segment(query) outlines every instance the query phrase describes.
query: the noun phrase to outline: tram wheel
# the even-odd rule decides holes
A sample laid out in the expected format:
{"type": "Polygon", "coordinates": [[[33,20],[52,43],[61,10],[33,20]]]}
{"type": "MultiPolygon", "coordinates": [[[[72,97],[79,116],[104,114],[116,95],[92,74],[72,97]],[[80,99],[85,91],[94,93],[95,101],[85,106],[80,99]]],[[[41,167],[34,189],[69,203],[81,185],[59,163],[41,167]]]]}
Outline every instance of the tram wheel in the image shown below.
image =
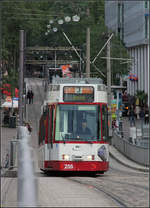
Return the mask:
{"type": "Polygon", "coordinates": [[[98,173],[103,174],[104,174],[104,171],[101,171],[98,173]]]}

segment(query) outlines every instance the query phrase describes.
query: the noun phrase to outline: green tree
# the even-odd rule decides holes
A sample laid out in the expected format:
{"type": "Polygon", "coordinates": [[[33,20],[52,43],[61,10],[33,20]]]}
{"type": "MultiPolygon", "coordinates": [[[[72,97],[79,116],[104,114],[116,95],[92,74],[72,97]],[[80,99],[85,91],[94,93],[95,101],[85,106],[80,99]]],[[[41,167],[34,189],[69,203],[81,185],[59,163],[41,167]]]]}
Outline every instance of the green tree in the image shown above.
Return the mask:
{"type": "Polygon", "coordinates": [[[137,90],[135,96],[135,97],[139,99],[139,105],[141,106],[145,106],[147,104],[148,98],[147,92],[146,94],[145,92],[141,90],[137,90]]]}
{"type": "MultiPolygon", "coordinates": [[[[6,68],[8,71],[13,68],[15,69],[15,73],[17,73],[18,64],[19,56],[19,30],[21,29],[25,30],[26,34],[26,42],[27,46],[66,46],[69,44],[60,30],[58,33],[49,33],[46,37],[45,33],[47,29],[47,25],[50,19],[58,19],[63,18],[68,15],[72,16],[76,14],[80,15],[81,18],[79,23],[74,22],[65,23],[61,29],[63,29],[71,40],[74,45],[80,47],[82,50],[82,55],[84,59],[86,55],[86,30],[87,26],[90,26],[91,32],[91,62],[103,46],[107,40],[103,36],[103,34],[108,32],[104,22],[104,0],[97,0],[91,1],[87,0],[83,1],[75,0],[56,0],[58,1],[50,0],[29,0],[31,1],[23,0],[18,1],[14,0],[9,1],[5,1],[1,2],[2,10],[2,57],[6,64],[6,68]],[[90,10],[90,15],[91,16],[87,17],[87,8],[91,9],[90,10]]],[[[117,57],[128,58],[127,51],[122,43],[116,35],[112,40],[111,49],[111,57],[117,57]]],[[[128,64],[122,64],[118,61],[112,61],[112,74],[113,82],[116,83],[116,74],[119,73],[123,75],[128,73],[128,64]]],[[[99,58],[98,57],[95,63],[98,69],[106,76],[106,60],[101,58],[101,56],[106,56],[106,50],[104,50],[99,58]]],[[[93,65],[91,65],[91,70],[92,76],[101,76],[106,82],[106,79],[97,71],[93,65]]],[[[76,54],[74,52],[74,57],[76,57],[76,54]]],[[[85,71],[85,65],[84,68],[85,71]]]]}

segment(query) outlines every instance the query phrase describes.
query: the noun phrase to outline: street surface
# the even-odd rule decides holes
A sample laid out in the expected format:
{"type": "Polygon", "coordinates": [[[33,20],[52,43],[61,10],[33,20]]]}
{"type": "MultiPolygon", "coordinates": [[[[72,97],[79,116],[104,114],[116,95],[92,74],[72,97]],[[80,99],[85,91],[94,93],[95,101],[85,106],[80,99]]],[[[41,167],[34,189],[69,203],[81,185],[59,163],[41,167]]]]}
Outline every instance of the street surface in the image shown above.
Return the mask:
{"type": "MultiPolygon", "coordinates": [[[[33,130],[31,138],[30,144],[34,150],[34,154],[33,154],[35,166],[35,176],[38,180],[38,201],[37,203],[39,207],[149,207],[149,174],[137,171],[126,167],[118,163],[114,159],[110,158],[110,170],[103,175],[89,176],[91,175],[69,174],[70,175],[62,174],[52,174],[46,175],[40,171],[37,164],[38,159],[37,155],[38,139],[38,122],[39,120],[42,101],[44,97],[44,93],[41,79],[28,79],[27,86],[31,87],[35,95],[34,102],[33,104],[27,105],[27,120],[32,123],[33,130]]],[[[14,174],[13,176],[9,175],[1,178],[1,207],[17,207],[17,175],[14,174]]],[[[3,130],[2,140],[2,144],[7,143],[3,141],[6,136],[3,130]]],[[[12,131],[12,129],[8,129],[8,133],[12,131]]],[[[7,142],[8,142],[10,137],[8,135],[7,142]]],[[[6,144],[3,149],[7,149],[6,144]]]]}

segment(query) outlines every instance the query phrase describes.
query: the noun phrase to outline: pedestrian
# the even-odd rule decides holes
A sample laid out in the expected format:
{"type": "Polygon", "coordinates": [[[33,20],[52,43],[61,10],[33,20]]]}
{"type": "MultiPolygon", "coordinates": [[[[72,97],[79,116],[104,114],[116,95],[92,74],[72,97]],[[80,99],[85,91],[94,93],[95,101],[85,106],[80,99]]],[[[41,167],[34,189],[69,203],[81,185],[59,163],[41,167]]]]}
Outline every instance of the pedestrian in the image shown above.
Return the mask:
{"type": "Polygon", "coordinates": [[[135,126],[135,113],[134,106],[132,104],[129,110],[129,114],[130,126],[133,126],[131,125],[135,126]]]}
{"type": "Polygon", "coordinates": [[[148,124],[149,122],[149,111],[148,106],[146,106],[145,113],[145,124],[148,124]]]}
{"type": "Polygon", "coordinates": [[[31,134],[32,130],[32,129],[31,125],[27,122],[25,124],[30,134],[31,134]]]}
{"type": "Polygon", "coordinates": [[[143,127],[145,117],[145,113],[143,107],[142,107],[139,115],[141,120],[141,126],[143,127]]]}
{"type": "Polygon", "coordinates": [[[30,103],[34,104],[33,103],[34,94],[32,90],[30,92],[30,103]]]}
{"type": "Polygon", "coordinates": [[[10,112],[11,111],[7,110],[5,111],[4,112],[4,120],[3,118],[4,125],[9,125],[10,116],[10,112]]]}
{"type": "Polygon", "coordinates": [[[31,102],[31,97],[30,90],[28,90],[27,95],[27,103],[30,104],[31,102]]]}
{"type": "Polygon", "coordinates": [[[136,106],[135,110],[138,121],[140,119],[139,115],[140,111],[140,109],[139,105],[136,105],[136,106]]]}

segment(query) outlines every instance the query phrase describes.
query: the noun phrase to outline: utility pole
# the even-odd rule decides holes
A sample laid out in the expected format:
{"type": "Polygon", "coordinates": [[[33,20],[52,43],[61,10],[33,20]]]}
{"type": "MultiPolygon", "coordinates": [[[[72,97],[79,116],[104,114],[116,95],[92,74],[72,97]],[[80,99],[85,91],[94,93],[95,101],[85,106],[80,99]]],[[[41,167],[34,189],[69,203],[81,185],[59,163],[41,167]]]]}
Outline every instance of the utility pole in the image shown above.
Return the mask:
{"type": "Polygon", "coordinates": [[[23,76],[24,62],[24,30],[20,30],[19,37],[20,35],[19,42],[19,46],[20,50],[19,51],[19,126],[23,126],[23,82],[24,84],[23,80],[23,76]]]}
{"type": "MultiPolygon", "coordinates": [[[[88,25],[86,32],[86,77],[89,78],[90,76],[90,28],[88,25]]],[[[88,18],[90,14],[90,11],[88,7],[87,9],[87,14],[88,18]]]]}
{"type": "Polygon", "coordinates": [[[111,69],[110,54],[110,41],[108,41],[107,46],[107,84],[108,100],[108,113],[109,129],[109,137],[113,136],[112,135],[112,122],[111,107],[111,69]]]}
{"type": "MultiPolygon", "coordinates": [[[[1,46],[0,49],[0,88],[2,88],[2,75],[3,77],[2,69],[3,65],[2,64],[2,16],[0,14],[0,45],[1,46]]],[[[2,126],[2,110],[1,106],[2,102],[2,92],[0,89],[0,141],[2,141],[1,138],[2,132],[2,128],[1,130],[2,126]]],[[[0,5],[0,13],[1,14],[2,9],[1,2],[0,5]]]]}

